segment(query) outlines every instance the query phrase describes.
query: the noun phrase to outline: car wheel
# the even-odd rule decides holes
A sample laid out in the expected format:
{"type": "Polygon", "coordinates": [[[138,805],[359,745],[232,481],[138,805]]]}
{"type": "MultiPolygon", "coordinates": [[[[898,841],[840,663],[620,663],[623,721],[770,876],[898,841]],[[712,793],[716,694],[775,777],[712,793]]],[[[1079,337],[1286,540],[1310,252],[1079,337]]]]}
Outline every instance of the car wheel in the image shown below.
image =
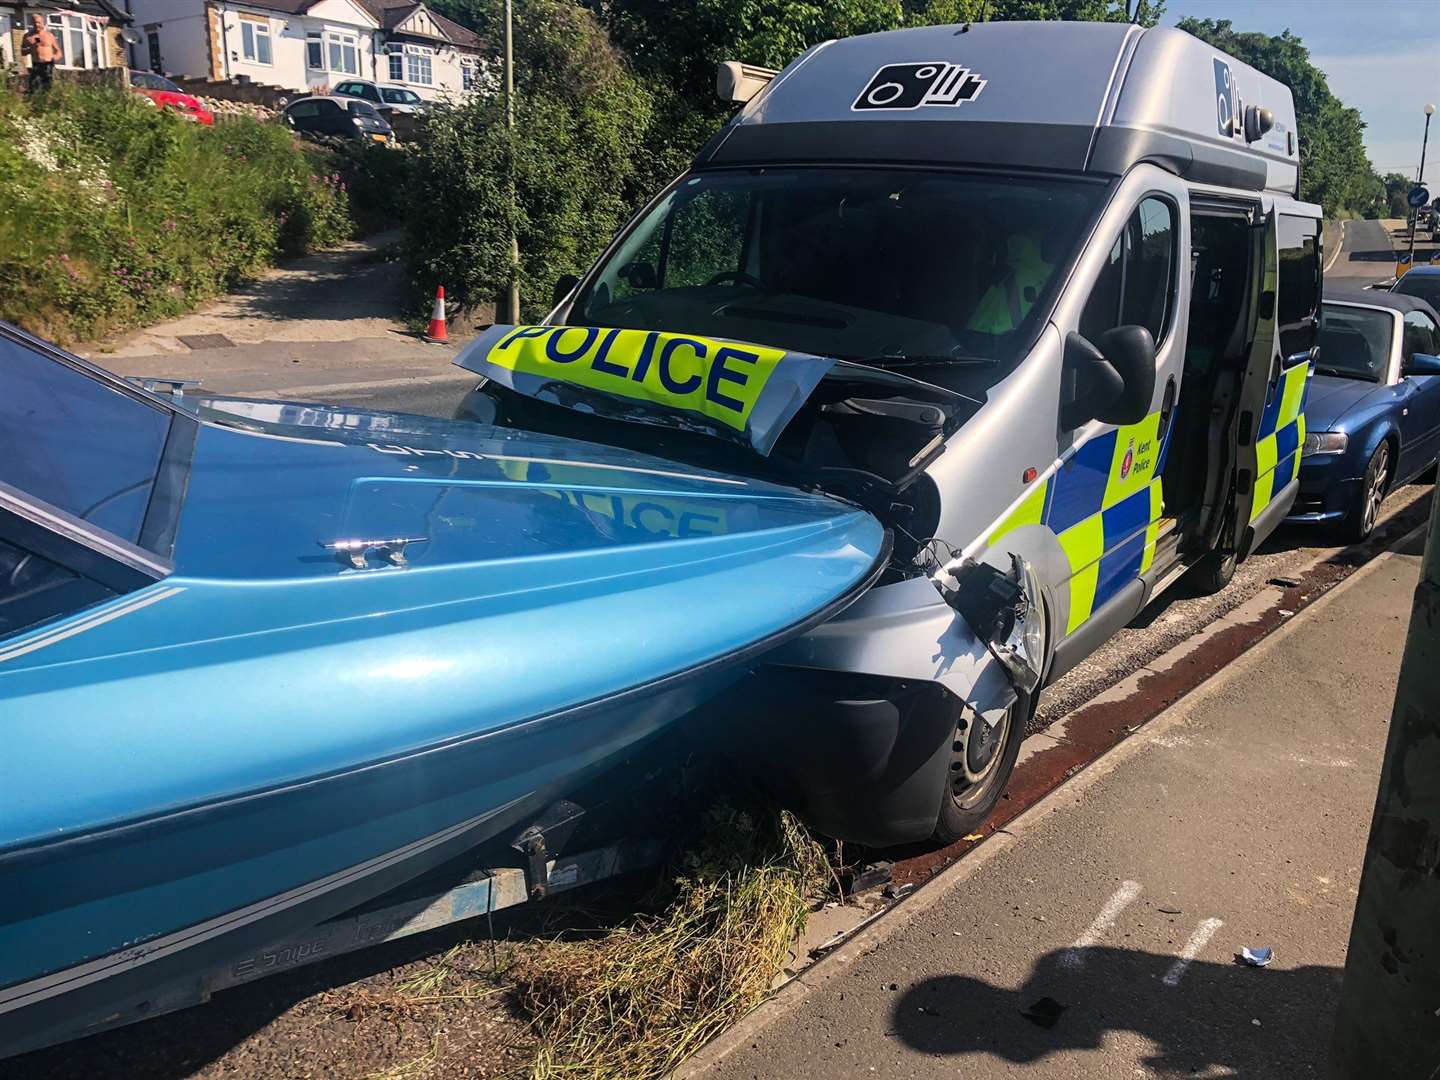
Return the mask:
{"type": "Polygon", "coordinates": [[[1238,562],[1238,553],[1232,552],[1212,552],[1204,557],[1189,573],[1189,583],[1199,595],[1212,595],[1223,590],[1233,578],[1238,562]]]}
{"type": "Polygon", "coordinates": [[[990,815],[1001,797],[1011,775],[1028,722],[1032,716],[1036,694],[1022,694],[993,727],[971,709],[956,702],[954,706],[957,715],[953,750],[940,811],[932,839],[940,843],[951,843],[977,831],[990,815]]]}
{"type": "Polygon", "coordinates": [[[1372,455],[1363,478],[1358,500],[1342,524],[1341,531],[1345,539],[1353,543],[1365,540],[1373,531],[1377,523],[1381,506],[1387,493],[1391,476],[1390,447],[1388,442],[1382,442],[1372,455]]]}

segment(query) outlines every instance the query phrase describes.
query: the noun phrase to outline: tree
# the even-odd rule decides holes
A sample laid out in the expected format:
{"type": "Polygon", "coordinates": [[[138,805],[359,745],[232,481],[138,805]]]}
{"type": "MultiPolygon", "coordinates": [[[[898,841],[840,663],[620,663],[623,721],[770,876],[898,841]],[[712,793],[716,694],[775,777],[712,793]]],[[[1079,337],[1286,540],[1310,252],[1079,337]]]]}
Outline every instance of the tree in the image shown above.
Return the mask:
{"type": "MultiPolygon", "coordinates": [[[[517,231],[522,254],[521,283],[528,318],[548,308],[552,286],[560,273],[582,271],[623,223],[633,206],[649,194],[652,184],[642,149],[653,130],[654,95],[633,72],[594,14],[570,0],[523,0],[516,4],[516,125],[508,131],[499,94],[482,94],[459,106],[438,106],[426,113],[415,157],[410,196],[423,212],[408,215],[408,244],[417,296],[429,296],[440,283],[462,308],[490,302],[509,281],[509,230],[517,231]],[[512,204],[508,182],[513,175],[516,197],[512,204]]],[[[502,0],[435,0],[435,8],[495,41],[501,34],[502,0]]]]}
{"type": "Polygon", "coordinates": [[[1411,179],[1401,173],[1390,172],[1383,179],[1384,193],[1383,197],[1384,209],[1383,216],[1394,218],[1406,218],[1410,212],[1407,200],[1407,194],[1412,184],[1411,179]]]}
{"type": "Polygon", "coordinates": [[[1361,212],[1373,207],[1377,192],[1377,178],[1363,146],[1364,123],[1357,110],[1343,105],[1330,90],[1325,74],[1314,65],[1300,37],[1287,30],[1279,35],[1236,31],[1230,20],[1184,18],[1177,26],[1289,86],[1295,100],[1301,169],[1301,197],[1322,204],[1328,217],[1344,211],[1361,212]]]}

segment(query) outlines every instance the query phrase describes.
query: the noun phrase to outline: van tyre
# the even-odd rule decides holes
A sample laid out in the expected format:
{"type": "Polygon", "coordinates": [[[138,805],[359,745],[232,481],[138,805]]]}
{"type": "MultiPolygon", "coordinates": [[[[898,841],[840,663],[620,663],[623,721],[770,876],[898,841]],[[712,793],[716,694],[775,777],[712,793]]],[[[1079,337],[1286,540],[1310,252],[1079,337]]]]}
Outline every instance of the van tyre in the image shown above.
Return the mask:
{"type": "Polygon", "coordinates": [[[949,844],[977,831],[990,816],[1008,784],[1028,722],[1033,716],[1035,695],[1020,694],[1003,718],[992,728],[973,710],[957,701],[951,704],[957,714],[953,750],[933,839],[938,843],[949,844]]]}
{"type": "Polygon", "coordinates": [[[1356,503],[1341,525],[1341,536],[1350,543],[1358,543],[1368,538],[1377,524],[1381,506],[1388,491],[1391,475],[1391,452],[1389,442],[1381,442],[1372,455],[1366,469],[1356,503]]]}
{"type": "Polygon", "coordinates": [[[1211,595],[1222,591],[1233,578],[1238,562],[1237,552],[1230,552],[1213,552],[1204,557],[1191,572],[1189,581],[1194,590],[1201,595],[1211,595]]]}

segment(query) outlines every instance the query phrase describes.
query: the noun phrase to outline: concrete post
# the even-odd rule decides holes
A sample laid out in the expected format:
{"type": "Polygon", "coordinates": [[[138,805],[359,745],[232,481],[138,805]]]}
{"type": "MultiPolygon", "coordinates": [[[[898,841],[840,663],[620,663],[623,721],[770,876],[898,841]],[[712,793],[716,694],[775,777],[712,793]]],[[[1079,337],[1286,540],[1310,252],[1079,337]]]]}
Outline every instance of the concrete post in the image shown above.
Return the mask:
{"type": "Polygon", "coordinates": [[[1440,498],[1435,498],[1420,582],[1416,590],[1352,929],[1337,1022],[1331,1043],[1330,1074],[1331,1080],[1430,1080],[1440,1074],[1440,879],[1440,498]]]}

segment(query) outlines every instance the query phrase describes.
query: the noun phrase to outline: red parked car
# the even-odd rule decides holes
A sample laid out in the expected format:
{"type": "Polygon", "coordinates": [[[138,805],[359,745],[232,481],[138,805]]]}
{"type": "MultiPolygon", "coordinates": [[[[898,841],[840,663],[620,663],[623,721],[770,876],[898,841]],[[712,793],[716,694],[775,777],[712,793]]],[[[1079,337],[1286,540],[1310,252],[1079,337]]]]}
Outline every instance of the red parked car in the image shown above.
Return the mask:
{"type": "Polygon", "coordinates": [[[193,96],[186,93],[170,80],[157,74],[144,72],[131,72],[130,79],[132,88],[159,107],[169,109],[184,118],[208,125],[214,125],[214,116],[193,96]]]}

